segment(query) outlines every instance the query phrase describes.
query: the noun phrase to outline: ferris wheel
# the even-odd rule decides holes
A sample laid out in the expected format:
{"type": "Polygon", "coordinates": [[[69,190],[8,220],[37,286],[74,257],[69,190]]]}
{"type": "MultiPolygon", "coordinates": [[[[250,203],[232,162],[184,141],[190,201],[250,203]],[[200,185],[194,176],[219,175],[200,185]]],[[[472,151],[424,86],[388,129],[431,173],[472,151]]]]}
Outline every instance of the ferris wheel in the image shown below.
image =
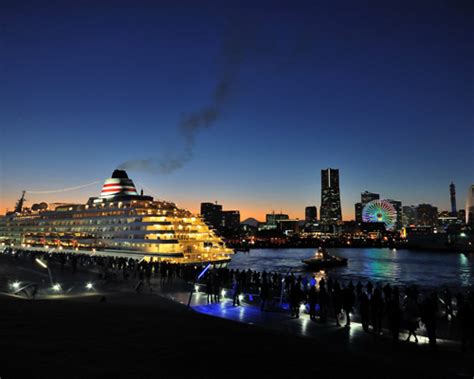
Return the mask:
{"type": "Polygon", "coordinates": [[[363,222],[382,222],[385,224],[386,230],[393,230],[395,226],[397,219],[397,212],[394,207],[389,201],[385,200],[373,200],[366,204],[362,212],[362,218],[363,222]]]}

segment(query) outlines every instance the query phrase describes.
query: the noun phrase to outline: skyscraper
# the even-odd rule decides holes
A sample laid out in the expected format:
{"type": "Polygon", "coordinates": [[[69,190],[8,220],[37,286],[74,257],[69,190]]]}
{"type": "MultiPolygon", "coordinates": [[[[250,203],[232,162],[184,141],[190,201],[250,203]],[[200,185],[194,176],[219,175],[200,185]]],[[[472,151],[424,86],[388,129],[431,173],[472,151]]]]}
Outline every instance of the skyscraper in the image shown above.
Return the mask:
{"type": "Polygon", "coordinates": [[[240,227],[240,212],[237,210],[226,210],[221,212],[221,228],[223,231],[230,232],[238,232],[240,227]]]}
{"type": "Polygon", "coordinates": [[[451,216],[456,217],[457,215],[456,196],[456,192],[454,183],[452,182],[449,187],[450,189],[451,210],[451,216]]]}
{"type": "Polygon", "coordinates": [[[474,224],[474,185],[471,185],[468,191],[468,195],[467,196],[465,212],[466,214],[466,224],[474,224]]]}
{"type": "Polygon", "coordinates": [[[307,206],[305,209],[305,222],[308,223],[316,222],[317,220],[317,210],[316,206],[307,206]]]}
{"type": "Polygon", "coordinates": [[[329,168],[325,170],[321,170],[321,195],[320,218],[322,224],[336,224],[341,222],[342,218],[339,183],[339,170],[329,168]]]}
{"type": "Polygon", "coordinates": [[[220,205],[216,203],[201,203],[201,215],[207,223],[212,225],[213,228],[217,229],[221,226],[222,214],[222,205],[220,205]]]}

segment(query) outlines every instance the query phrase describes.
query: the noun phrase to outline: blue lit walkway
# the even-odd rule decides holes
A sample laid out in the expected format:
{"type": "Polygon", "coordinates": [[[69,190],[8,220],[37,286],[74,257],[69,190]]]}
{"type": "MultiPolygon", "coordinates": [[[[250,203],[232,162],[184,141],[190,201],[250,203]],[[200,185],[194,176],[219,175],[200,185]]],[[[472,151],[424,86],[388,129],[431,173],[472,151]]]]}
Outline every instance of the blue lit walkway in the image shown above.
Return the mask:
{"type": "MultiPolygon", "coordinates": [[[[260,327],[284,334],[289,334],[309,338],[313,338],[322,342],[327,342],[327,350],[341,351],[341,346],[347,351],[374,348],[393,351],[392,339],[389,330],[384,330],[382,336],[376,336],[371,333],[364,332],[360,323],[352,322],[350,327],[336,326],[335,319],[329,318],[325,324],[310,320],[309,315],[302,311],[299,318],[291,317],[289,311],[266,311],[262,312],[258,306],[242,302],[240,306],[233,307],[232,300],[226,298],[219,303],[208,304],[206,294],[199,292],[192,295],[191,307],[194,311],[214,317],[217,317],[260,327]]],[[[428,349],[428,338],[418,335],[418,344],[413,343],[413,336],[410,343],[403,342],[408,337],[406,333],[400,332],[400,348],[407,349],[415,349],[419,347],[428,349]]],[[[189,293],[177,291],[163,289],[157,293],[185,305],[189,299],[189,293]]],[[[437,343],[442,350],[460,350],[459,342],[438,339],[437,343]]],[[[344,320],[340,323],[344,326],[344,320]]]]}

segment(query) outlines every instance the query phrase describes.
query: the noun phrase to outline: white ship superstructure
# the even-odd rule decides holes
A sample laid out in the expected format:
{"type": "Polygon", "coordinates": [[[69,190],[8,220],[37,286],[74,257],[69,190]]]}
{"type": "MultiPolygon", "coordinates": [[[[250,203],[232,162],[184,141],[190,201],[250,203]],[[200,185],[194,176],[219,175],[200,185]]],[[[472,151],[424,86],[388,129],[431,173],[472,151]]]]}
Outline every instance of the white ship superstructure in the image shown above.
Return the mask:
{"type": "Polygon", "coordinates": [[[113,255],[134,254],[181,263],[204,262],[222,262],[229,261],[233,251],[225,246],[221,238],[200,218],[183,209],[179,209],[173,202],[156,201],[151,197],[138,193],[133,182],[123,170],[115,170],[111,178],[106,180],[99,197],[90,198],[86,205],[66,204],[49,211],[43,207],[23,208],[23,199],[16,211],[0,217],[0,243],[7,245],[28,247],[34,249],[55,249],[77,251],[91,251],[113,255]]]}

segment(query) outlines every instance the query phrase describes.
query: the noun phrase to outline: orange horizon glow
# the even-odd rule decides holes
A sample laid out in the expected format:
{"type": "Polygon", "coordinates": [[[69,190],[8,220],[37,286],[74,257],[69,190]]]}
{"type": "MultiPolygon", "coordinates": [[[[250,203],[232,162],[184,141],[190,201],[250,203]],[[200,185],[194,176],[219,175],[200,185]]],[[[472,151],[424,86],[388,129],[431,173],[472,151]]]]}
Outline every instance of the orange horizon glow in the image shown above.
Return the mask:
{"type": "MultiPolygon", "coordinates": [[[[266,209],[256,203],[251,205],[241,206],[235,203],[231,204],[224,202],[222,204],[224,210],[240,210],[241,220],[242,222],[248,218],[254,218],[261,222],[265,222],[266,214],[272,213],[275,209],[266,209]]],[[[43,201],[49,204],[58,203],[85,204],[88,199],[67,198],[55,199],[51,196],[47,196],[43,199],[36,199],[32,201],[26,200],[25,206],[29,207],[34,203],[43,201]]],[[[178,207],[187,209],[196,214],[200,214],[200,202],[196,202],[195,200],[188,200],[182,199],[176,202],[178,207]]],[[[7,211],[12,211],[14,208],[19,196],[15,198],[6,198],[0,200],[0,215],[5,215],[7,211]]],[[[281,213],[288,214],[291,219],[304,219],[304,207],[298,209],[289,207],[281,207],[282,211],[281,213]]],[[[349,221],[354,219],[354,215],[349,213],[343,209],[343,221],[349,221]]],[[[275,210],[275,215],[281,212],[275,210]]],[[[319,215],[319,206],[318,208],[318,217],[319,215]]],[[[173,201],[168,199],[166,200],[173,201]]]]}

